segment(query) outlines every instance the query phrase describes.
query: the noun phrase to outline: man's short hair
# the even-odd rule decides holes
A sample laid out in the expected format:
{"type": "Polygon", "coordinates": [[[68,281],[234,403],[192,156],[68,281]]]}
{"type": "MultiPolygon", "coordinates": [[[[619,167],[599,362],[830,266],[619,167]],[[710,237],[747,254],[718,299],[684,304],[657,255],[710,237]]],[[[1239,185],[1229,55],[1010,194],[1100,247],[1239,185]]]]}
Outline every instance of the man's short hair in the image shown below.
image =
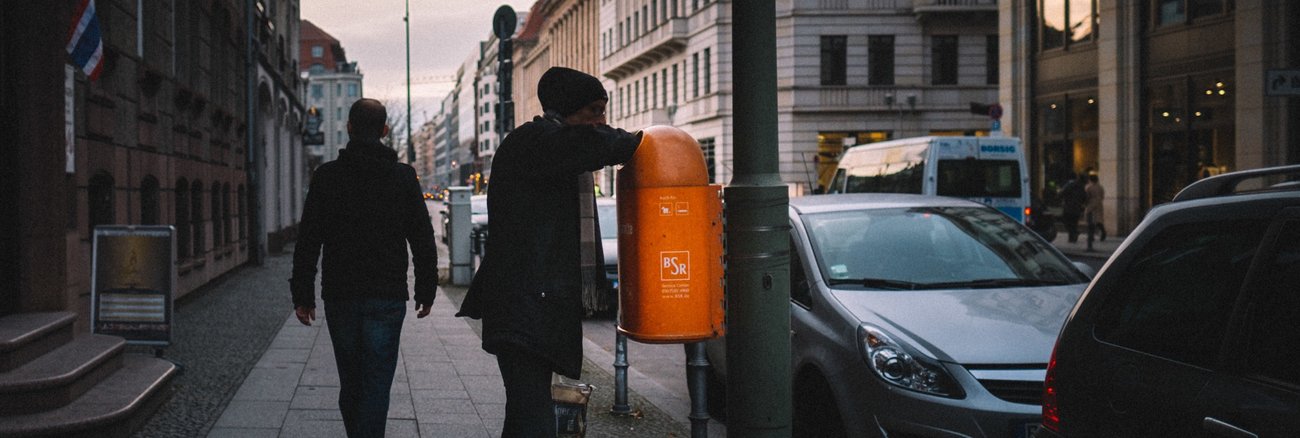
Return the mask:
{"type": "Polygon", "coordinates": [[[383,104],[375,99],[363,98],[356,101],[351,107],[349,113],[349,122],[351,126],[350,136],[354,139],[367,140],[376,140],[383,136],[387,120],[387,113],[383,104]]]}

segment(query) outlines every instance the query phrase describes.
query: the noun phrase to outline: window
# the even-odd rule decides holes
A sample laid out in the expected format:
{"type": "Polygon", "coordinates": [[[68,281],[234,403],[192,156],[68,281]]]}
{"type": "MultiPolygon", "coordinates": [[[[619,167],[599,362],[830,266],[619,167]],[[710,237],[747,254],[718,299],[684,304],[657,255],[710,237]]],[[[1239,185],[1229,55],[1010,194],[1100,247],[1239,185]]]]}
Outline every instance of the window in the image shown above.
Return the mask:
{"type": "Polygon", "coordinates": [[[699,143],[703,153],[705,160],[708,177],[710,182],[716,181],[715,156],[715,139],[711,137],[699,140],[699,143]]]}
{"type": "Polygon", "coordinates": [[[220,188],[220,184],[214,182],[210,190],[210,198],[211,208],[210,213],[213,231],[213,248],[221,246],[225,239],[223,234],[225,230],[223,228],[224,221],[222,215],[224,208],[221,202],[222,198],[220,188]]]}
{"type": "Polygon", "coordinates": [[[846,53],[846,36],[840,35],[833,36],[821,36],[820,48],[821,64],[820,81],[821,85],[846,85],[847,62],[846,53]]]}
{"type": "Polygon", "coordinates": [[[668,68],[666,67],[661,70],[660,74],[662,95],[657,95],[657,98],[661,100],[663,106],[666,107],[668,106],[668,97],[667,95],[669,91],[668,84],[668,68]]]}
{"type": "Polygon", "coordinates": [[[350,83],[352,84],[348,84],[347,93],[348,97],[358,97],[359,93],[359,85],[354,83],[350,83]]]}
{"type": "Polygon", "coordinates": [[[692,55],[692,62],[693,66],[692,71],[692,97],[698,97],[700,93],[699,82],[699,54],[698,52],[692,55]]]}
{"type": "Polygon", "coordinates": [[[651,74],[650,81],[651,90],[650,95],[650,102],[649,107],[654,108],[659,108],[659,82],[658,73],[656,72],[651,74]]]}
{"type": "Polygon", "coordinates": [[[336,83],[335,86],[335,90],[334,95],[337,96],[343,96],[342,85],[341,83],[336,83]]]}
{"type": "Polygon", "coordinates": [[[344,112],[342,107],[337,107],[336,110],[336,120],[344,120],[344,112]]]}
{"type": "Polygon", "coordinates": [[[190,217],[192,224],[192,247],[196,258],[203,255],[205,247],[205,241],[203,207],[202,201],[203,191],[202,183],[198,181],[194,181],[191,186],[190,198],[191,206],[191,212],[190,217]]]}
{"type": "Polygon", "coordinates": [[[115,216],[115,199],[114,179],[107,173],[102,171],[97,173],[90,179],[88,189],[89,235],[92,235],[96,226],[116,223],[115,216]]]}
{"type": "Polygon", "coordinates": [[[313,99],[323,99],[323,85],[317,84],[312,84],[311,87],[311,95],[313,99]]]}
{"type": "Polygon", "coordinates": [[[233,237],[234,231],[232,227],[232,219],[230,201],[230,187],[229,182],[223,185],[222,192],[222,215],[224,223],[223,228],[225,231],[224,233],[225,243],[231,243],[234,239],[233,237]]]}
{"type": "Polygon", "coordinates": [[[642,101],[643,108],[647,111],[651,109],[651,95],[649,77],[643,77],[641,81],[642,85],[641,89],[643,90],[642,96],[643,102],[642,101]]]}
{"type": "Polygon", "coordinates": [[[246,189],[243,185],[239,185],[237,189],[237,212],[239,217],[240,229],[240,240],[247,239],[249,234],[249,223],[251,219],[248,214],[246,189]]]}
{"type": "Polygon", "coordinates": [[[985,53],[986,75],[986,84],[991,85],[997,85],[999,80],[999,54],[998,37],[995,33],[994,35],[986,35],[986,48],[985,53]]]}
{"type": "Polygon", "coordinates": [[[315,45],[311,47],[311,56],[314,58],[319,58],[323,57],[323,47],[319,45],[315,45]]]}
{"type": "Polygon", "coordinates": [[[931,56],[931,85],[955,85],[958,81],[958,39],[956,35],[933,35],[932,39],[931,56]]]}
{"type": "Polygon", "coordinates": [[[703,75],[704,89],[703,93],[706,95],[711,94],[711,48],[705,48],[703,54],[703,75]]]}
{"type": "Polygon", "coordinates": [[[1300,386],[1300,370],[1289,357],[1289,353],[1300,350],[1300,294],[1295,293],[1294,286],[1300,283],[1300,221],[1292,220],[1284,224],[1276,240],[1278,246],[1270,261],[1259,271],[1262,277],[1255,280],[1252,293],[1258,294],[1245,321],[1245,357],[1247,374],[1280,381],[1293,386],[1300,386]]]}
{"type": "Polygon", "coordinates": [[[1041,0],[1039,11],[1039,40],[1040,50],[1048,50],[1063,47],[1067,44],[1089,42],[1095,39],[1098,25],[1097,0],[1041,0]]]}
{"type": "Polygon", "coordinates": [[[1160,231],[1139,252],[1133,262],[1106,293],[1096,326],[1096,337],[1102,341],[1196,366],[1209,367],[1217,357],[1230,313],[1268,221],[1260,219],[1244,219],[1175,225],[1160,231]]]}
{"type": "Polygon", "coordinates": [[[894,65],[895,55],[895,37],[891,35],[869,35],[868,40],[868,84],[873,85],[895,85],[895,69],[894,65]]]}
{"type": "Polygon", "coordinates": [[[321,74],[325,72],[325,68],[323,64],[319,63],[313,63],[309,68],[309,73],[314,74],[321,74]]]}
{"type": "Polygon", "coordinates": [[[671,100],[673,105],[677,105],[679,96],[678,89],[678,64],[673,64],[671,68],[672,70],[672,88],[671,90],[672,96],[671,100]]]}
{"type": "Polygon", "coordinates": [[[1223,0],[1156,0],[1153,5],[1155,9],[1153,14],[1156,26],[1160,27],[1192,21],[1197,19],[1227,13],[1232,9],[1232,2],[1223,0]]]}
{"type": "Polygon", "coordinates": [[[970,198],[998,197],[1007,198],[1019,198],[1022,194],[1019,162],[1014,160],[939,159],[937,169],[937,195],[970,198]]]}
{"type": "Polygon", "coordinates": [[[189,192],[189,184],[186,179],[182,178],[176,182],[174,190],[174,227],[176,228],[177,250],[177,258],[189,257],[191,253],[190,248],[190,227],[189,212],[190,206],[188,194],[189,192]]]}
{"type": "Polygon", "coordinates": [[[140,223],[143,225],[156,225],[160,223],[160,185],[158,180],[151,175],[145,177],[140,186],[140,195],[141,199],[140,206],[140,223]]]}

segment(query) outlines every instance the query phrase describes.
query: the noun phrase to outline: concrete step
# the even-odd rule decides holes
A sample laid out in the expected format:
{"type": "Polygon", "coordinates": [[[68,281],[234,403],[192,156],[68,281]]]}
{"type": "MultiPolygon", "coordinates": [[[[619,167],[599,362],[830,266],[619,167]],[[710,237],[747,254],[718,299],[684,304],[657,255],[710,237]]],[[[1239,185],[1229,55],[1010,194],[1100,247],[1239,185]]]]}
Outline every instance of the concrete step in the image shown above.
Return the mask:
{"type": "Polygon", "coordinates": [[[56,349],[11,371],[0,373],[0,412],[15,414],[30,413],[53,409],[69,404],[107,376],[121,368],[125,341],[119,337],[89,334],[78,337],[56,349]]]}
{"type": "Polygon", "coordinates": [[[46,312],[42,313],[25,313],[0,317],[0,374],[17,368],[47,353],[72,340],[73,336],[73,323],[77,316],[70,312],[46,312]]]}
{"type": "Polygon", "coordinates": [[[133,354],[123,354],[123,364],[121,369],[106,377],[73,402],[59,408],[35,413],[15,415],[0,414],[0,437],[41,437],[48,436],[71,437],[128,437],[134,430],[138,429],[171,394],[170,380],[176,375],[177,369],[175,365],[165,360],[133,354]]]}

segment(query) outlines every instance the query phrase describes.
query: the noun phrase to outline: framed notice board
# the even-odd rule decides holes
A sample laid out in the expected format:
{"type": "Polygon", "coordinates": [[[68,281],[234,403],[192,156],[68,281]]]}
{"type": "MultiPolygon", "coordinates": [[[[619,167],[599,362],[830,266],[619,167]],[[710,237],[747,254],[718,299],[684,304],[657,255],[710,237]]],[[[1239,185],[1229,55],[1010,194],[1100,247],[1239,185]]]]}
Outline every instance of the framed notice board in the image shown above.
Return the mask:
{"type": "Polygon", "coordinates": [[[95,227],[93,238],[91,311],[93,333],[124,337],[128,343],[161,347],[170,346],[173,316],[172,299],[176,282],[175,229],[170,226],[137,226],[108,225],[95,227]]]}

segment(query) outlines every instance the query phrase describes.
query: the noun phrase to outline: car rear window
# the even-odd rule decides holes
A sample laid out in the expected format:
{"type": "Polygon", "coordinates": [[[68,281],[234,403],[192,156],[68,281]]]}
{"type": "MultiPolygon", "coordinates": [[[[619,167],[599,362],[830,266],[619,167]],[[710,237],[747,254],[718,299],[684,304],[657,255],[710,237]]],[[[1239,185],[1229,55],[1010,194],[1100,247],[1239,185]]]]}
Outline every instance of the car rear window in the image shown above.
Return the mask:
{"type": "Polygon", "coordinates": [[[1102,341],[1185,363],[1208,368],[1214,363],[1221,346],[1223,333],[1247,272],[1268,222],[1262,218],[1175,225],[1162,230],[1148,242],[1112,285],[1097,319],[1095,334],[1102,341]]]}

